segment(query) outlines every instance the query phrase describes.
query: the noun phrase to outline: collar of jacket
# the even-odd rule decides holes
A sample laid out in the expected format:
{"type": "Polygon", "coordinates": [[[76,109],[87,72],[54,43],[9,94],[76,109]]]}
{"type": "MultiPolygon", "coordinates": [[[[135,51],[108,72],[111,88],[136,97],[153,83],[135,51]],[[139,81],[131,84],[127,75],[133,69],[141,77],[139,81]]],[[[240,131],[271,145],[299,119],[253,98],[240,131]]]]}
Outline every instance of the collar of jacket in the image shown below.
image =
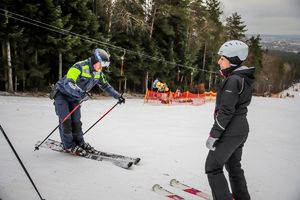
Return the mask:
{"type": "Polygon", "coordinates": [[[240,67],[240,65],[234,66],[232,65],[228,68],[220,70],[220,72],[221,76],[225,77],[225,78],[229,76],[233,71],[240,67]]]}

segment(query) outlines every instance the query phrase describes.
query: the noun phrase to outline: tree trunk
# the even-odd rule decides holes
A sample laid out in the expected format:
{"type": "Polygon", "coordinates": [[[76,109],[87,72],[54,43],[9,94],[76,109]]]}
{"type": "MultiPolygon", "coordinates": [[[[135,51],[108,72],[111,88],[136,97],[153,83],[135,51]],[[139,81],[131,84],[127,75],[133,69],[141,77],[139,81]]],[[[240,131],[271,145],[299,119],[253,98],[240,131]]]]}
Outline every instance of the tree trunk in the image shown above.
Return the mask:
{"type": "MultiPolygon", "coordinates": [[[[35,89],[36,93],[39,89],[38,89],[40,85],[41,79],[41,78],[34,77],[33,79],[32,77],[33,81],[30,81],[30,85],[35,85],[34,91],[35,89]]],[[[34,68],[38,67],[38,49],[35,49],[34,54],[34,59],[33,57],[34,66],[32,67],[36,67],[34,68]]]]}
{"type": "Polygon", "coordinates": [[[23,45],[21,45],[20,51],[20,55],[22,56],[20,56],[22,60],[21,66],[22,74],[21,72],[22,86],[22,90],[24,91],[26,90],[25,86],[26,88],[26,77],[25,64],[24,62],[25,54],[23,45]]]}
{"type": "Polygon", "coordinates": [[[7,67],[8,72],[7,70],[8,83],[8,87],[7,91],[9,92],[13,92],[13,79],[12,72],[11,57],[10,44],[9,40],[6,40],[6,54],[7,58],[6,56],[7,65],[8,69],[7,67]]]}
{"type": "Polygon", "coordinates": [[[93,12],[97,17],[97,0],[93,0],[93,12]]]}
{"type": "Polygon", "coordinates": [[[126,93],[127,89],[127,79],[125,75],[124,86],[124,91],[122,92],[126,93]]]}
{"type": "Polygon", "coordinates": [[[203,83],[205,83],[205,71],[204,73],[205,68],[206,56],[207,47],[207,43],[205,41],[204,46],[205,44],[204,49],[203,57],[202,70],[202,77],[201,78],[203,83]]]}
{"type": "Polygon", "coordinates": [[[62,54],[63,53],[59,52],[59,70],[58,79],[61,79],[62,77],[62,54]]]}
{"type": "Polygon", "coordinates": [[[206,54],[207,44],[206,42],[205,42],[204,46],[205,44],[204,49],[203,58],[202,69],[204,73],[205,64],[206,60],[206,54]]]}
{"type": "MultiPolygon", "coordinates": [[[[17,70],[17,64],[15,64],[14,75],[15,73],[14,84],[14,89],[16,93],[18,90],[18,81],[17,72],[18,68],[17,70]]],[[[18,57],[17,54],[17,42],[14,42],[14,57],[17,58],[18,57]]]]}
{"type": "Polygon", "coordinates": [[[112,9],[113,5],[113,1],[111,0],[109,0],[108,11],[109,18],[108,25],[108,34],[109,36],[111,32],[112,20],[112,13],[113,15],[112,11],[113,7],[112,9]]]}
{"type": "Polygon", "coordinates": [[[37,67],[38,65],[38,52],[36,48],[34,56],[34,62],[36,65],[37,67]]]}
{"type": "Polygon", "coordinates": [[[151,22],[150,35],[149,36],[150,40],[151,40],[153,32],[155,19],[156,11],[156,6],[154,3],[154,9],[151,22]]]}
{"type": "Polygon", "coordinates": [[[212,73],[210,71],[209,78],[209,83],[208,90],[211,91],[211,85],[212,77],[212,73]]]}
{"type": "Polygon", "coordinates": [[[15,83],[14,81],[15,88],[15,92],[17,92],[18,88],[18,79],[16,75],[15,78],[15,83]]]}
{"type": "Polygon", "coordinates": [[[119,92],[121,92],[122,82],[122,78],[120,78],[119,81],[119,92]]]}
{"type": "Polygon", "coordinates": [[[142,91],[145,93],[146,90],[147,92],[148,88],[149,74],[147,70],[145,80],[145,91],[142,91]]]}
{"type": "Polygon", "coordinates": [[[4,39],[1,43],[3,57],[4,63],[4,67],[3,65],[4,71],[3,69],[4,77],[5,86],[5,90],[6,92],[8,88],[7,79],[7,69],[6,62],[7,64],[6,60],[7,56],[6,55],[6,43],[4,39]]]}

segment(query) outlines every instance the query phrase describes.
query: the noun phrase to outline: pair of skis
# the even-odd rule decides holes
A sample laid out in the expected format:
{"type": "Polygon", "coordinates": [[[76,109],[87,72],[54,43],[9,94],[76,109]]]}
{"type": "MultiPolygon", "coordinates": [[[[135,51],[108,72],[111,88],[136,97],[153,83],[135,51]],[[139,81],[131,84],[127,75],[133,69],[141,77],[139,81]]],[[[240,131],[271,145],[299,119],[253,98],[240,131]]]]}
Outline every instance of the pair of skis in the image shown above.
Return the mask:
{"type": "MultiPolygon", "coordinates": [[[[172,179],[170,182],[170,186],[180,189],[185,192],[195,195],[207,200],[212,200],[212,197],[208,194],[204,192],[189,186],[175,179],[172,179]]],[[[152,188],[152,190],[158,194],[162,195],[168,198],[178,200],[183,200],[186,199],[174,193],[169,191],[163,187],[158,184],[155,184],[152,188]]]]}
{"type": "MultiPolygon", "coordinates": [[[[119,167],[123,168],[128,169],[134,164],[138,164],[140,160],[140,158],[136,157],[131,157],[123,155],[115,154],[101,151],[97,151],[93,153],[88,153],[84,155],[74,155],[77,156],[84,157],[90,159],[98,161],[106,161],[110,162],[119,167]]],[[[49,139],[47,139],[42,145],[39,141],[36,145],[36,146],[40,146],[44,148],[50,149],[54,151],[67,153],[72,154],[65,151],[61,142],[55,140],[49,139]]]]}

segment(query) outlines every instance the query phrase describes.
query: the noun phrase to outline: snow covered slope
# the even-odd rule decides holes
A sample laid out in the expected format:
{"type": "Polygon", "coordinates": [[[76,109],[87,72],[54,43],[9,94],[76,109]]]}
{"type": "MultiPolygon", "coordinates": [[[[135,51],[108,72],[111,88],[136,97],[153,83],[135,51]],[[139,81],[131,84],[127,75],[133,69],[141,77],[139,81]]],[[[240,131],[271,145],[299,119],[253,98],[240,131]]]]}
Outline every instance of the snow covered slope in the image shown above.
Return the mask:
{"type": "MultiPolygon", "coordinates": [[[[34,143],[45,138],[58,123],[54,110],[53,102],[46,98],[16,97],[0,96],[0,122],[34,181],[43,197],[48,200],[139,200],[166,199],[151,191],[153,184],[158,183],[184,197],[193,200],[199,198],[168,186],[169,181],[174,178],[206,192],[211,192],[204,170],[205,159],[208,151],[205,147],[205,142],[213,122],[214,102],[209,102],[201,106],[191,106],[187,105],[175,106],[153,106],[146,104],[140,99],[127,99],[126,104],[118,106],[102,120],[85,136],[85,140],[98,149],[111,152],[141,157],[141,163],[128,171],[106,162],[99,162],[55,152],[45,149],[34,151],[34,143]]],[[[276,99],[270,98],[254,97],[249,109],[248,117],[250,125],[250,133],[245,148],[242,162],[252,199],[259,200],[278,200],[285,199],[300,200],[300,177],[299,173],[300,165],[300,123],[299,119],[300,111],[300,93],[290,91],[296,98],[276,99]]],[[[24,199],[33,200],[39,198],[1,132],[0,135],[0,200],[17,200],[24,199]]],[[[117,101],[109,98],[87,101],[82,106],[82,112],[83,130],[85,130],[102,116],[117,101]]],[[[59,139],[58,130],[50,138],[59,139]]]]}

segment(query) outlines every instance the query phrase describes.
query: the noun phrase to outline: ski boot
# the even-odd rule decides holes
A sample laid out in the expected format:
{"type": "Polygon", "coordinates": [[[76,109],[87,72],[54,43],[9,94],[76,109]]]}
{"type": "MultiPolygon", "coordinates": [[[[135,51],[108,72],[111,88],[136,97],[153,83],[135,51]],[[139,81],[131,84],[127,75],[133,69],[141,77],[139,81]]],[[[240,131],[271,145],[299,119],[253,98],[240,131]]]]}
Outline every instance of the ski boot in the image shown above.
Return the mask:
{"type": "Polygon", "coordinates": [[[76,155],[83,156],[87,155],[87,151],[82,148],[82,147],[76,145],[75,147],[69,149],[65,149],[65,152],[70,153],[76,155]]]}
{"type": "Polygon", "coordinates": [[[93,154],[97,153],[97,149],[96,151],[89,143],[85,143],[85,142],[79,146],[81,147],[81,148],[87,152],[93,154]]]}

